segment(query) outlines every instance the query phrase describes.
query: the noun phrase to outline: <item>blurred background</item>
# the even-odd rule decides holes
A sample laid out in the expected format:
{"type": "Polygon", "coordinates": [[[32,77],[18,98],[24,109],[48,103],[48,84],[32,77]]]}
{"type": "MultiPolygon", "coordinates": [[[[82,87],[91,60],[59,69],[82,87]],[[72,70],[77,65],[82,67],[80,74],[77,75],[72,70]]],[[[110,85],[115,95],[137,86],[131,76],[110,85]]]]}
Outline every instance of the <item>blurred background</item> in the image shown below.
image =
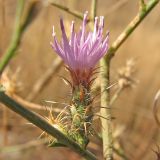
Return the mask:
{"type": "MultiPolygon", "coordinates": [[[[130,77],[134,81],[131,86],[125,87],[112,107],[113,117],[115,117],[113,124],[115,140],[114,142],[116,147],[125,153],[126,157],[131,160],[152,160],[156,159],[156,155],[153,150],[157,150],[157,145],[160,144],[160,131],[154,119],[152,106],[155,95],[160,88],[160,13],[160,5],[158,4],[142,23],[120,48],[113,59],[111,66],[111,84],[120,80],[120,76],[125,70],[126,64],[132,63],[133,71],[130,77]]],[[[69,75],[65,70],[63,64],[51,48],[50,43],[52,40],[52,28],[53,24],[58,37],[61,35],[59,24],[59,18],[63,17],[68,32],[72,20],[76,20],[76,27],[78,30],[81,20],[52,5],[45,0],[27,0],[25,4],[24,13],[30,9],[31,16],[26,28],[21,39],[21,43],[16,54],[3,74],[3,79],[5,83],[10,89],[10,94],[20,103],[43,116],[47,115],[47,111],[46,106],[55,108],[56,113],[65,106],[58,104],[52,104],[44,101],[55,101],[69,103],[70,89],[60,78],[61,75],[69,79],[69,75]]],[[[0,104],[0,160],[37,160],[74,160],[81,159],[78,155],[69,149],[63,148],[50,148],[38,141],[40,135],[42,131],[29,123],[21,117],[0,104]]],[[[110,45],[124,29],[137,13],[139,8],[139,1],[123,0],[98,0],[97,11],[98,16],[102,15],[105,16],[105,30],[110,30],[110,45]]],[[[0,0],[0,57],[2,57],[8,46],[13,32],[17,0],[0,0]]],[[[87,10],[90,12],[91,0],[83,0],[79,1],[75,0],[58,0],[53,1],[64,6],[83,13],[87,10]]],[[[102,159],[102,142],[93,137],[93,141],[89,144],[89,149],[102,159]]],[[[113,96],[116,91],[116,87],[112,87],[111,90],[113,96]]],[[[116,160],[124,159],[115,153],[116,160]]],[[[99,85],[98,79],[96,84],[99,85]]],[[[99,105],[98,101],[95,106],[99,105]]]]}

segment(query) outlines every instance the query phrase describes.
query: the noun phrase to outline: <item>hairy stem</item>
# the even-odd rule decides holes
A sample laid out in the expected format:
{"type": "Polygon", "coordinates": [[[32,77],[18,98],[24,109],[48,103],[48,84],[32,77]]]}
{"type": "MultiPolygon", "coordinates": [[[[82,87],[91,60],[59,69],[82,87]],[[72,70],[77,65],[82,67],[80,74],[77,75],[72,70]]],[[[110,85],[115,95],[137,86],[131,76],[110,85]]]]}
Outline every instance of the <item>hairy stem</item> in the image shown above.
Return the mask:
{"type": "Polygon", "coordinates": [[[65,135],[61,132],[52,126],[41,117],[33,112],[30,111],[19,104],[11,98],[8,96],[2,91],[0,91],[0,101],[4,104],[10,109],[20,115],[24,118],[26,119],[47,133],[54,137],[58,140],[63,144],[69,147],[76,152],[84,157],[88,160],[96,160],[96,158],[93,154],[86,150],[85,150],[82,148],[76,143],[70,139],[65,135]]]}

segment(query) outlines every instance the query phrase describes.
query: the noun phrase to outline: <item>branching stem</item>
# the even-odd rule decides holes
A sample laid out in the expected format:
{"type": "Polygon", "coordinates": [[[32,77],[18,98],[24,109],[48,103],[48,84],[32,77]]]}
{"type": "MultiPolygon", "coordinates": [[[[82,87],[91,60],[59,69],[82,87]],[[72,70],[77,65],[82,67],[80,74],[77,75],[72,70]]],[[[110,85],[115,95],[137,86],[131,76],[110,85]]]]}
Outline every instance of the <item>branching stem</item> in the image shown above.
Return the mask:
{"type": "Polygon", "coordinates": [[[52,126],[41,117],[33,112],[30,111],[19,104],[11,98],[8,96],[2,91],[0,91],[0,102],[1,102],[7,106],[7,107],[32,123],[36,126],[38,127],[47,133],[51,135],[56,138],[60,142],[65,145],[72,149],[72,150],[76,152],[87,159],[88,160],[97,160],[97,159],[93,154],[86,150],[82,148],[76,143],[70,139],[65,135],[61,132],[52,126]]]}
{"type": "MultiPolygon", "coordinates": [[[[101,76],[101,89],[102,91],[110,85],[110,74],[109,76],[110,69],[110,65],[112,57],[114,56],[116,52],[119,48],[131,34],[138,26],[143,20],[157,4],[158,4],[159,0],[151,0],[145,5],[145,9],[141,5],[140,10],[136,16],[129,24],[126,28],[120,35],[113,43],[109,49],[107,54],[106,55],[101,61],[101,69],[102,67],[101,76]]],[[[101,110],[101,114],[103,117],[107,117],[107,119],[101,119],[102,125],[102,133],[103,145],[103,149],[104,159],[107,160],[113,160],[113,149],[112,130],[112,125],[110,99],[110,90],[108,89],[102,94],[101,99],[101,106],[102,106],[101,110]]]]}
{"type": "MultiPolygon", "coordinates": [[[[145,10],[143,9],[141,9],[135,17],[128,25],[124,30],[113,43],[110,48],[109,47],[108,53],[105,57],[106,61],[109,57],[109,59],[113,57],[114,56],[116,52],[119,48],[131,34],[139,25],[143,20],[151,11],[158,3],[160,0],[150,0],[145,6],[145,10]]],[[[139,7],[142,8],[144,7],[139,7]]]]}

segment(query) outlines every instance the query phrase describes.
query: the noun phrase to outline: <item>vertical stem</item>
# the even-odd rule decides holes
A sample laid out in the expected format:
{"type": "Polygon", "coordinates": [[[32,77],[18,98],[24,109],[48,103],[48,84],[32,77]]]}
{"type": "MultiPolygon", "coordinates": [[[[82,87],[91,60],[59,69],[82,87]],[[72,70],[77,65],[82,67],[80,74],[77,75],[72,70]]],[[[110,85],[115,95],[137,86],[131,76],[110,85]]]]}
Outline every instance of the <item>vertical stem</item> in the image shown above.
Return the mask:
{"type": "Polygon", "coordinates": [[[17,6],[16,18],[15,23],[15,30],[14,30],[11,42],[8,48],[5,53],[0,62],[0,74],[1,74],[6,66],[9,62],[12,57],[14,56],[16,49],[17,51],[18,44],[19,46],[22,31],[21,27],[20,23],[21,25],[21,18],[23,10],[24,4],[25,1],[23,0],[18,0],[17,3],[18,3],[17,6]]]}
{"type": "Polygon", "coordinates": [[[109,86],[109,78],[110,62],[115,53],[118,49],[125,41],[137,27],[150,12],[158,3],[160,0],[151,0],[146,4],[141,0],[143,6],[136,16],[126,28],[114,42],[111,46],[108,51],[108,53],[101,61],[101,89],[102,91],[107,90],[102,94],[101,99],[101,106],[104,107],[108,107],[106,108],[101,108],[101,115],[102,117],[106,117],[108,119],[103,119],[101,118],[102,125],[102,129],[103,147],[103,151],[105,160],[112,160],[113,158],[113,145],[112,134],[111,109],[109,103],[110,105],[110,91],[105,89],[109,86]]]}
{"type": "Polygon", "coordinates": [[[102,117],[105,117],[105,119],[103,118],[101,118],[102,127],[102,131],[103,147],[103,151],[104,159],[107,160],[112,160],[113,158],[113,148],[112,131],[112,123],[111,108],[109,104],[110,104],[110,91],[108,88],[107,90],[105,89],[109,86],[110,82],[110,60],[108,57],[107,61],[103,58],[100,63],[101,65],[101,92],[102,92],[101,97],[101,103],[102,109],[101,107],[100,113],[102,117]],[[103,92],[105,90],[107,91],[103,92]]]}
{"type": "MultiPolygon", "coordinates": [[[[108,56],[108,59],[106,60],[103,58],[100,63],[101,67],[101,93],[102,91],[101,100],[101,105],[102,107],[100,111],[101,117],[105,117],[107,119],[101,118],[102,130],[103,148],[103,155],[105,160],[112,160],[113,158],[113,154],[112,129],[111,118],[112,120],[111,113],[111,109],[109,103],[110,105],[110,93],[109,89],[107,90],[105,89],[109,86],[110,82],[109,72],[110,70],[110,60],[111,60],[108,56]]],[[[97,0],[92,0],[91,12],[91,16],[92,28],[94,24],[94,22],[93,24],[95,15],[96,17],[97,7],[97,0]]]]}

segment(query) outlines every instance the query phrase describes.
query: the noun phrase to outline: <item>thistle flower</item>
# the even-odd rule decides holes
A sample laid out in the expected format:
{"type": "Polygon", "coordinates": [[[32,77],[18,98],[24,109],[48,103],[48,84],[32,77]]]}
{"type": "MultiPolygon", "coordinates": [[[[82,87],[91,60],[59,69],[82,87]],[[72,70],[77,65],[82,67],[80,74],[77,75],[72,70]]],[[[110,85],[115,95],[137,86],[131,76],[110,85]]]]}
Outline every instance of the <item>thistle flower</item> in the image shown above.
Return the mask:
{"type": "Polygon", "coordinates": [[[91,77],[92,77],[94,69],[96,64],[100,59],[100,58],[104,56],[108,49],[108,32],[105,37],[103,37],[104,19],[105,18],[101,16],[98,25],[98,17],[95,17],[94,28],[94,30],[89,32],[86,31],[87,18],[88,12],[85,12],[83,20],[81,28],[80,26],[80,31],[76,33],[74,29],[74,21],[72,21],[71,28],[71,33],[70,38],[67,38],[62,18],[61,20],[60,18],[60,25],[62,33],[62,40],[59,44],[53,27],[53,33],[52,35],[54,40],[51,43],[52,47],[63,60],[68,67],[69,72],[70,71],[73,83],[73,87],[75,86],[82,85],[87,88],[88,87],[89,87],[92,81],[91,77]]]}

